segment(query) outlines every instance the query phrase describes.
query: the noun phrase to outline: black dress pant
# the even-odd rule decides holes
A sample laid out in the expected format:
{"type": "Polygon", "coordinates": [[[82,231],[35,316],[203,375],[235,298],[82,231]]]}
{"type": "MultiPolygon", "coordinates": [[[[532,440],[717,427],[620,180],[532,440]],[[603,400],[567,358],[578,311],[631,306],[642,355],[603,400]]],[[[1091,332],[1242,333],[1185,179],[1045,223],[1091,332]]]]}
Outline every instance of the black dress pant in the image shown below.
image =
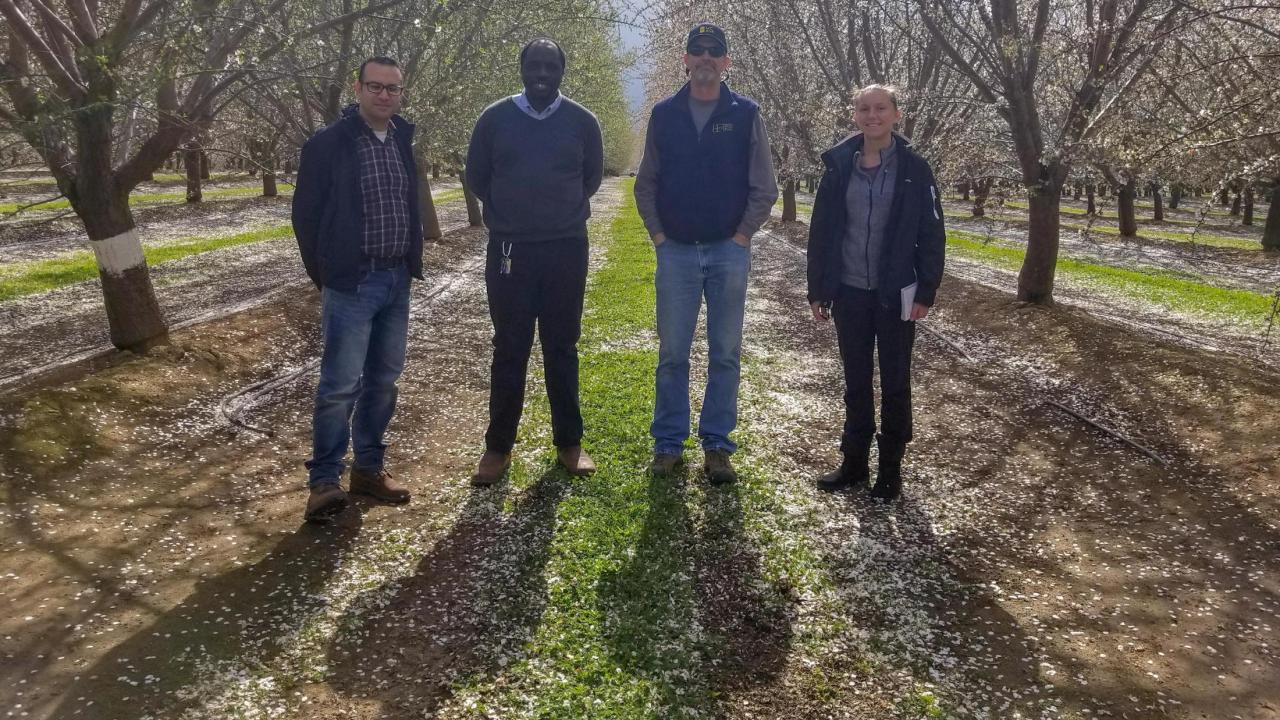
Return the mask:
{"type": "Polygon", "coordinates": [[[487,449],[505,453],[513,448],[523,407],[527,368],[536,326],[543,353],[546,387],[550,403],[554,445],[561,447],[579,446],[583,433],[579,391],[577,343],[579,339],[588,264],[588,240],[584,237],[525,243],[489,242],[485,275],[487,299],[494,328],[489,410],[490,420],[485,439],[487,449]],[[508,251],[510,272],[502,273],[504,248],[508,251]]]}
{"type": "Polygon", "coordinates": [[[873,385],[873,353],[878,347],[881,388],[881,433],[887,442],[905,444],[912,439],[910,368],[916,323],[901,320],[899,307],[887,308],[879,303],[876,292],[842,285],[832,310],[844,370],[846,418],[841,441],[841,451],[846,453],[869,444],[876,431],[873,385]]]}

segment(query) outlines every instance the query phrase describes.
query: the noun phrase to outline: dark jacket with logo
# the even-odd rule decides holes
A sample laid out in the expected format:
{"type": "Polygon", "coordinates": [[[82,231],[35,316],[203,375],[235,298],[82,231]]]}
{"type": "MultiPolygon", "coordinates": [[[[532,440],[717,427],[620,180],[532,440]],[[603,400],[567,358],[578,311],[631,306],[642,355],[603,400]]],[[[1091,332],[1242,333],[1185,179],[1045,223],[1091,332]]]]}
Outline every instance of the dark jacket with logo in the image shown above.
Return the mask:
{"type": "Polygon", "coordinates": [[[749,169],[752,131],[758,111],[757,103],[722,86],[718,105],[699,136],[689,106],[690,87],[687,83],[679,92],[654,106],[650,120],[662,165],[658,180],[657,207],[663,230],[669,239],[681,242],[714,242],[733,237],[746,211],[749,191],[749,169]]]}
{"type": "MultiPolygon", "coordinates": [[[[344,109],[343,116],[311,137],[303,146],[292,208],[292,224],[307,274],[318,287],[330,287],[346,291],[354,290],[361,280],[363,211],[357,143],[358,134],[365,127],[355,104],[344,109]]],[[[413,157],[412,142],[415,126],[397,115],[390,120],[395,129],[394,137],[410,181],[410,243],[406,261],[412,277],[422,279],[423,237],[417,191],[418,174],[413,157]]]]}
{"type": "MultiPolygon", "coordinates": [[[[899,308],[901,303],[900,289],[917,282],[915,302],[931,307],[942,278],[945,252],[945,236],[941,200],[932,171],[927,162],[910,148],[910,140],[895,133],[899,156],[895,189],[878,270],[879,281],[878,298],[884,307],[899,308]]],[[[842,246],[847,226],[846,195],[856,153],[863,145],[863,134],[855,133],[821,155],[826,169],[816,195],[809,228],[808,253],[808,302],[832,302],[838,294],[842,269],[842,246]]]]}

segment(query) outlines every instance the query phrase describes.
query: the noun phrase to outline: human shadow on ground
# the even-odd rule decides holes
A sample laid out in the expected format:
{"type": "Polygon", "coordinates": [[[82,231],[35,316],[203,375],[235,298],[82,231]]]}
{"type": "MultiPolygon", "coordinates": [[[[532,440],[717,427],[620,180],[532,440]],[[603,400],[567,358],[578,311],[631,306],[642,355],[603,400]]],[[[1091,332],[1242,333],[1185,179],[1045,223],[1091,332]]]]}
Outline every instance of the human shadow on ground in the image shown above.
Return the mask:
{"type": "MultiPolygon", "coordinates": [[[[615,663],[653,682],[660,706],[687,707],[691,698],[714,697],[770,681],[784,666],[792,635],[789,601],[764,580],[759,552],[744,530],[741,492],[737,486],[707,489],[703,505],[691,516],[689,478],[702,476],[685,469],[666,477],[649,476],[646,511],[635,547],[622,567],[601,577],[599,599],[605,635],[615,663]]],[[[705,711],[720,714],[714,698],[705,711]]]]}
{"type": "Polygon", "coordinates": [[[486,489],[473,489],[452,527],[420,561],[414,573],[393,586],[371,590],[366,601],[357,600],[339,623],[340,631],[328,650],[328,691],[338,696],[324,703],[344,713],[345,705],[373,703],[384,717],[429,715],[451,696],[455,681],[492,675],[517,657],[538,626],[546,605],[546,567],[555,528],[558,505],[568,489],[568,476],[555,466],[548,466],[533,484],[511,497],[508,482],[486,489]],[[376,600],[389,591],[393,594],[384,606],[376,600]]]}
{"type": "Polygon", "coordinates": [[[198,581],[188,598],[133,635],[80,674],[79,679],[66,689],[60,703],[49,718],[105,718],[142,717],[155,712],[167,717],[180,715],[181,709],[209,699],[195,692],[200,683],[220,671],[269,665],[283,648],[279,641],[302,618],[323,608],[322,590],[339,565],[344,554],[358,542],[363,522],[360,513],[348,510],[328,525],[303,524],[278,542],[262,559],[218,576],[198,581]]]}

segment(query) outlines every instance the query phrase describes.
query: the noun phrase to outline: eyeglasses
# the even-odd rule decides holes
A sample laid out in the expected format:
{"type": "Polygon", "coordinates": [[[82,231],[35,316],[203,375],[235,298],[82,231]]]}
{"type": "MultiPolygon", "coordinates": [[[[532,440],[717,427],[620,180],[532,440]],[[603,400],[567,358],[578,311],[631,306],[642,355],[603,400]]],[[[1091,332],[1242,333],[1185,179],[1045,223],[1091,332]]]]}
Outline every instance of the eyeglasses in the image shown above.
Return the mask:
{"type": "Polygon", "coordinates": [[[400,96],[403,92],[405,87],[398,85],[386,85],[376,82],[362,82],[362,87],[371,94],[378,95],[384,90],[391,96],[400,96]]]}
{"type": "Polygon", "coordinates": [[[693,56],[700,56],[707,54],[714,58],[718,58],[723,57],[726,53],[726,49],[718,45],[707,45],[698,44],[687,47],[687,53],[693,56]]]}

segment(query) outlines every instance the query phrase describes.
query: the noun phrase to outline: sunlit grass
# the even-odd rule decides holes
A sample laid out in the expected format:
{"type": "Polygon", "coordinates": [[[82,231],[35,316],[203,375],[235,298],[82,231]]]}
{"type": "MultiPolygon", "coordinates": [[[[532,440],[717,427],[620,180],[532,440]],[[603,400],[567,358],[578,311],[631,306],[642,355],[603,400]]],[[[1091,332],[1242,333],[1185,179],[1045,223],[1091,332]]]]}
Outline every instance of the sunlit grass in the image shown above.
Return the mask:
{"type": "MultiPolygon", "coordinates": [[[[1173,311],[1203,313],[1238,320],[1250,321],[1267,316],[1271,308],[1272,296],[1243,290],[1217,287],[1196,276],[1151,268],[1119,268],[1061,256],[1057,263],[1057,277],[1068,282],[1074,281],[1103,287],[1125,297],[1145,301],[1173,311]]],[[[951,230],[948,234],[948,251],[957,256],[1015,272],[1021,268],[1025,254],[1024,248],[995,240],[989,241],[981,235],[951,230]]]]}
{"type": "MultiPolygon", "coordinates": [[[[45,260],[0,266],[0,302],[49,290],[98,277],[98,269],[92,251],[76,251],[45,260]]],[[[292,237],[292,226],[285,224],[232,235],[207,237],[195,237],[155,247],[144,247],[144,255],[151,266],[193,255],[233,246],[292,237]]]]}

